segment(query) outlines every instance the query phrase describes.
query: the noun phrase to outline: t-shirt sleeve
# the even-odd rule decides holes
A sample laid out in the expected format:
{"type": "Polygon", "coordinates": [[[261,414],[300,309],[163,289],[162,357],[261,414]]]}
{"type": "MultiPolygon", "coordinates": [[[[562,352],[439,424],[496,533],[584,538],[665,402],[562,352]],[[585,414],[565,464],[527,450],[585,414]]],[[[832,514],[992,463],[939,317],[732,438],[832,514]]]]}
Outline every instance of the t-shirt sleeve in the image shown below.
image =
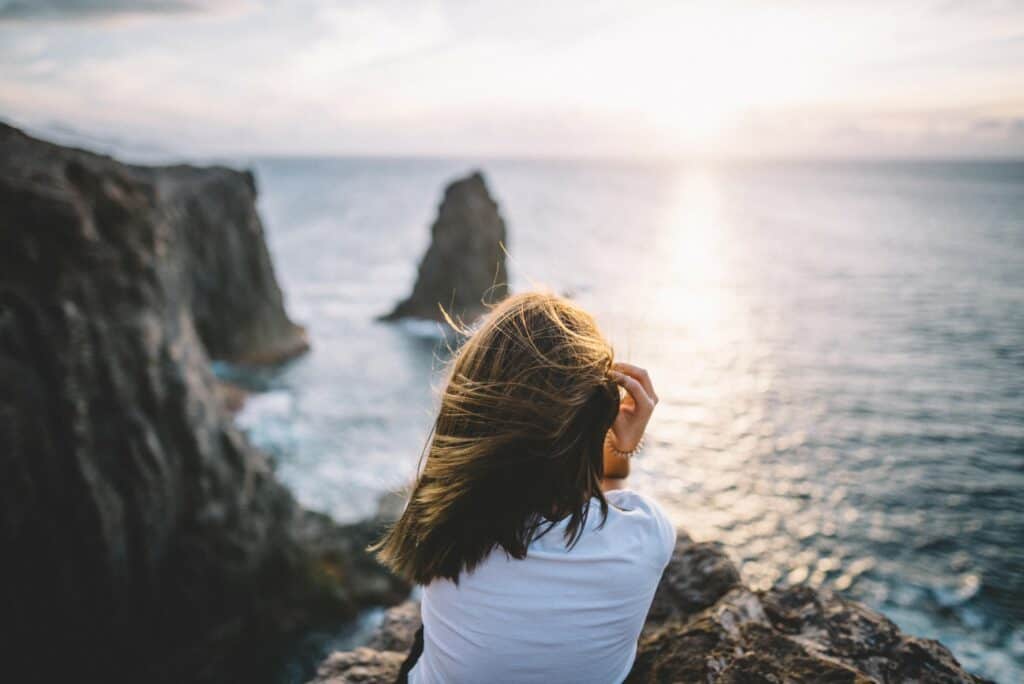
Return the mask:
{"type": "Polygon", "coordinates": [[[647,514],[651,521],[653,534],[655,542],[652,554],[656,562],[663,568],[667,565],[671,557],[675,546],[677,533],[675,527],[664,510],[654,499],[634,491],[625,489],[608,491],[605,495],[610,504],[625,510],[641,511],[647,514]]]}

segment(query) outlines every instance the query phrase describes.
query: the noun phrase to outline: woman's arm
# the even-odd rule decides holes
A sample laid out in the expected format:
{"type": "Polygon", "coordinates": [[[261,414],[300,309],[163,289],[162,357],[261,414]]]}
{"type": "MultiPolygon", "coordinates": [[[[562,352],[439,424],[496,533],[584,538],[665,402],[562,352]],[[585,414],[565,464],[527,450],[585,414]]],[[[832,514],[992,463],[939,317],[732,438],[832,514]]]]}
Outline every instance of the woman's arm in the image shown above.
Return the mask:
{"type": "Polygon", "coordinates": [[[611,376],[625,389],[626,394],[620,405],[620,410],[604,443],[604,477],[601,484],[602,491],[623,488],[625,478],[630,474],[630,463],[628,454],[623,456],[623,452],[632,452],[640,442],[658,399],[646,370],[630,364],[616,363],[611,376]]]}

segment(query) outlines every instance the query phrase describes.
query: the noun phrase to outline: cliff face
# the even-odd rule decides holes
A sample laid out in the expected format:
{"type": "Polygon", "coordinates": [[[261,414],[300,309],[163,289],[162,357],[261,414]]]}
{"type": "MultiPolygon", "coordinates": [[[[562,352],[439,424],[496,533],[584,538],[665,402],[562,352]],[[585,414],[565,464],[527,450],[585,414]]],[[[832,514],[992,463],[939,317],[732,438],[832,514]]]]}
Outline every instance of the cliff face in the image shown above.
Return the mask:
{"type": "Polygon", "coordinates": [[[321,616],[351,615],[366,602],[394,602],[407,588],[389,576],[362,550],[378,530],[372,523],[343,528],[301,509],[274,477],[264,457],[250,448],[217,398],[209,357],[246,362],[278,361],[305,348],[305,335],[285,314],[254,204],[255,190],[251,175],[222,168],[142,168],[36,140],[0,124],[0,523],[0,622],[6,635],[5,676],[23,671],[23,682],[74,676],[76,681],[224,681],[237,672],[235,656],[252,644],[321,616]]]}
{"type": "Polygon", "coordinates": [[[255,180],[249,172],[238,172],[223,168],[176,167],[133,169],[152,186],[174,222],[177,259],[167,265],[164,275],[169,281],[168,291],[178,293],[185,299],[198,335],[210,357],[246,364],[274,363],[306,351],[308,346],[305,330],[291,322],[286,314],[255,204],[256,194],[255,180]]]}
{"type": "MultiPolygon", "coordinates": [[[[779,588],[757,593],[742,586],[737,570],[718,545],[693,542],[681,532],[674,554],[661,580],[639,643],[636,661],[626,682],[714,682],[718,684],[746,684],[750,682],[800,682],[974,684],[983,681],[963,670],[953,656],[940,643],[905,635],[887,618],[863,605],[805,587],[779,588]]],[[[313,684],[338,684],[356,681],[371,684],[393,682],[420,622],[418,604],[409,602],[389,610],[382,624],[365,648],[331,654],[320,667],[313,684]]]]}
{"type": "Polygon", "coordinates": [[[502,300],[508,293],[505,261],[506,229],[495,201],[491,198],[482,175],[478,172],[447,185],[437,218],[431,229],[432,241],[419,266],[417,279],[412,294],[384,318],[390,320],[409,317],[443,321],[440,305],[454,318],[468,321],[484,312],[484,302],[492,303],[502,300]]]}

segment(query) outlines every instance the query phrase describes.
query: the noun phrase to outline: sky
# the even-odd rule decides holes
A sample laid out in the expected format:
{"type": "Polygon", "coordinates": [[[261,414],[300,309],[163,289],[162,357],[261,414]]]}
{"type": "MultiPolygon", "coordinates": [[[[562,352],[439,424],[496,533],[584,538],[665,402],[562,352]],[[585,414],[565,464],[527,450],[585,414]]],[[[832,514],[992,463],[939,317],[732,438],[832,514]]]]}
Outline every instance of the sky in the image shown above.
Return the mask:
{"type": "Polygon", "coordinates": [[[700,1],[515,0],[510,2],[265,0],[0,0],[0,119],[52,137],[73,139],[137,155],[310,155],[675,158],[698,157],[785,158],[905,158],[1024,157],[1024,2],[1017,0],[842,1],[838,0],[700,1]]]}

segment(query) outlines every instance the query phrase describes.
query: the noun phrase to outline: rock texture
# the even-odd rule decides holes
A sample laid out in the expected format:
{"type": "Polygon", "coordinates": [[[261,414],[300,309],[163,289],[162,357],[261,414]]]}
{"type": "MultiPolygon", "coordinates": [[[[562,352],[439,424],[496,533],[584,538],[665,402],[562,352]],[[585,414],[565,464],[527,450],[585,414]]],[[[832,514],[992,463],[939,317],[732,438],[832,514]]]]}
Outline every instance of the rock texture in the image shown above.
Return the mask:
{"type": "Polygon", "coordinates": [[[500,302],[508,293],[505,260],[506,228],[495,201],[491,198],[482,174],[476,172],[467,177],[453,182],[447,186],[437,217],[431,229],[432,241],[419,266],[418,275],[412,294],[383,319],[392,320],[408,317],[444,321],[441,307],[457,320],[469,321],[485,311],[484,303],[500,302]]]}
{"type": "MultiPolygon", "coordinates": [[[[741,585],[738,571],[717,544],[693,542],[681,533],[675,552],[659,586],[640,641],[637,658],[627,683],[712,682],[717,684],[784,683],[974,684],[984,681],[964,671],[946,648],[937,642],[907,636],[881,614],[831,593],[798,586],[755,593],[741,585]]],[[[378,684],[393,682],[419,624],[417,603],[408,602],[391,609],[366,648],[331,655],[321,666],[313,684],[341,684],[348,681],[378,684]]]]}
{"type": "Polygon", "coordinates": [[[392,651],[381,651],[366,647],[361,647],[352,651],[336,652],[330,655],[319,668],[315,682],[329,682],[333,684],[394,684],[405,657],[403,653],[392,651]]]}
{"type": "Polygon", "coordinates": [[[348,615],[369,602],[393,603],[405,596],[408,588],[384,572],[363,549],[380,531],[374,522],[341,528],[325,518],[302,510],[233,425],[209,368],[210,357],[246,362],[277,361],[305,348],[305,335],[285,314],[254,205],[253,176],[223,168],[143,168],[36,140],[0,124],[0,488],[0,624],[5,634],[5,681],[229,681],[244,676],[243,662],[257,672],[268,649],[253,647],[312,620],[348,615]]]}

